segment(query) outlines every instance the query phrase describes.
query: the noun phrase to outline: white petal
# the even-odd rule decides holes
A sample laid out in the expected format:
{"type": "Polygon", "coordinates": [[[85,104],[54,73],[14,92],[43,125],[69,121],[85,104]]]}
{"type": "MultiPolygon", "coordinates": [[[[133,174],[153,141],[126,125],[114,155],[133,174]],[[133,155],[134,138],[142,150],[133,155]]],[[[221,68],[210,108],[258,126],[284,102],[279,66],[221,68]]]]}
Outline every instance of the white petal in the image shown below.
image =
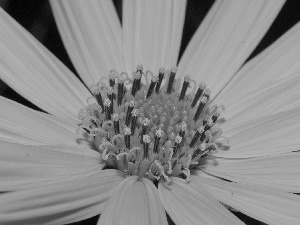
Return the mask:
{"type": "Polygon", "coordinates": [[[295,225],[300,224],[300,196],[279,191],[276,189],[254,186],[241,184],[219,180],[203,178],[195,176],[192,176],[193,187],[204,187],[217,199],[221,202],[249,216],[268,224],[281,225],[295,225]]]}
{"type": "Polygon", "coordinates": [[[50,181],[57,182],[58,180],[67,179],[74,175],[77,177],[83,173],[96,169],[99,171],[104,167],[100,163],[100,154],[86,149],[76,148],[75,147],[71,148],[60,146],[35,146],[15,144],[0,141],[0,191],[8,191],[27,188],[33,186],[41,185],[50,181]]]}
{"type": "Polygon", "coordinates": [[[206,161],[205,166],[201,167],[205,171],[210,174],[236,182],[246,184],[250,184],[263,186],[267,188],[276,188],[284,191],[291,192],[299,192],[300,188],[300,155],[297,151],[297,153],[291,153],[281,154],[269,157],[265,157],[249,159],[234,159],[212,158],[211,161],[206,161]]]}
{"type": "Polygon", "coordinates": [[[300,78],[299,73],[293,73],[288,76],[281,79],[270,82],[269,84],[262,88],[254,91],[246,96],[242,95],[244,91],[236,92],[235,96],[239,96],[239,92],[241,94],[240,98],[235,98],[236,101],[229,104],[225,106],[226,110],[224,114],[224,118],[226,118],[226,123],[224,123],[224,126],[229,127],[236,126],[240,123],[244,123],[251,120],[289,110],[300,107],[300,78]]]}
{"type": "Polygon", "coordinates": [[[124,70],[122,53],[121,26],[114,8],[112,1],[86,1],[76,0],[62,1],[52,0],[51,4],[55,19],[63,41],[75,68],[88,87],[98,82],[102,76],[106,76],[112,68],[120,72],[124,70]]]}
{"type": "Polygon", "coordinates": [[[230,146],[229,150],[217,152],[215,156],[227,158],[245,158],[272,155],[294,151],[298,151],[300,146],[300,141],[299,137],[300,133],[300,107],[284,112],[277,113],[269,116],[262,117],[258,119],[243,123],[239,123],[234,126],[229,127],[224,122],[223,135],[230,139],[230,146]]]}
{"type": "Polygon", "coordinates": [[[138,64],[142,64],[147,71],[149,69],[156,73],[161,66],[166,67],[167,70],[172,66],[176,66],[179,52],[183,27],[185,11],[186,1],[169,1],[171,0],[163,1],[158,0],[152,1],[143,0],[141,1],[123,1],[123,26],[124,54],[127,72],[131,73],[135,69],[138,64]]]}
{"type": "Polygon", "coordinates": [[[285,1],[264,1],[260,0],[250,1],[245,1],[237,0],[235,1],[217,1],[204,20],[198,29],[185,52],[179,64],[178,74],[191,74],[197,81],[206,83],[213,91],[212,96],[216,95],[224,86],[243,64],[262,38],[275,18],[285,1]]]}
{"type": "Polygon", "coordinates": [[[33,110],[8,99],[0,97],[0,140],[3,140],[16,143],[36,145],[42,145],[46,144],[51,145],[60,145],[81,147],[90,148],[90,144],[81,136],[77,136],[76,133],[77,126],[62,119],[43,113],[33,110]]]}
{"type": "Polygon", "coordinates": [[[295,107],[299,106],[298,99],[299,90],[300,56],[299,51],[300,53],[300,22],[268,48],[256,57],[247,63],[243,67],[235,76],[229,84],[217,97],[213,103],[224,104],[226,108],[227,119],[241,114],[245,115],[248,119],[254,117],[257,109],[256,116],[265,115],[282,110],[286,110],[294,105],[295,107]],[[271,95],[275,95],[278,100],[273,99],[271,95]],[[267,102],[263,106],[263,98],[267,102]],[[275,88],[280,89],[276,94],[275,88]],[[285,100],[286,106],[283,105],[285,100]],[[250,114],[246,114],[248,110],[250,114]]]}
{"type": "Polygon", "coordinates": [[[99,219],[98,225],[108,225],[112,224],[116,225],[129,224],[134,225],[134,224],[138,225],[142,224],[145,225],[149,224],[150,225],[168,225],[166,218],[165,212],[159,200],[157,190],[154,185],[148,180],[143,180],[142,182],[135,176],[126,179],[116,188],[99,219]]]}
{"type": "Polygon", "coordinates": [[[160,182],[158,187],[159,195],[163,205],[170,216],[175,223],[179,225],[198,224],[226,224],[230,225],[235,224],[244,224],[232,214],[224,207],[213,198],[204,188],[196,189],[185,183],[184,179],[177,178],[173,178],[172,183],[167,186],[165,186],[160,182]]]}
{"type": "Polygon", "coordinates": [[[1,28],[0,37],[0,77],[3,81],[20,94],[42,109],[56,116],[73,121],[76,120],[79,109],[86,105],[86,100],[90,95],[88,91],[76,77],[44,47],[36,40],[22,27],[0,8],[0,24],[1,28]]]}
{"type": "Polygon", "coordinates": [[[29,224],[33,225],[46,224],[66,224],[85,219],[96,215],[100,213],[110,196],[113,189],[123,180],[120,171],[112,170],[102,170],[97,174],[83,179],[58,183],[47,186],[40,187],[32,189],[2,194],[0,196],[1,207],[0,208],[0,222],[2,225],[29,224]]]}

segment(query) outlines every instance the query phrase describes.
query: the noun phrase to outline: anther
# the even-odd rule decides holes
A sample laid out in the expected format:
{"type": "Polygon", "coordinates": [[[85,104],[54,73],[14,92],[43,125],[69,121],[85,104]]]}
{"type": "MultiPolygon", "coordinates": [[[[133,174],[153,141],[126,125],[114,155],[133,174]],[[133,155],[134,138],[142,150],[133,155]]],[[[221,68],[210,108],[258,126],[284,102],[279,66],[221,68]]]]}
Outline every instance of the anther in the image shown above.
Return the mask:
{"type": "Polygon", "coordinates": [[[160,164],[158,160],[155,160],[154,163],[159,169],[160,173],[165,179],[167,182],[168,183],[172,182],[171,181],[169,177],[165,174],[163,166],[160,164]]]}
{"type": "Polygon", "coordinates": [[[127,149],[130,149],[130,141],[131,129],[125,126],[124,128],[124,132],[125,146],[127,149]]]}
{"type": "Polygon", "coordinates": [[[190,141],[189,147],[192,148],[197,141],[201,134],[202,135],[204,132],[204,128],[203,126],[199,126],[201,127],[197,127],[199,128],[197,129],[195,134],[194,137],[193,136],[191,143],[190,141]]]}
{"type": "Polygon", "coordinates": [[[110,99],[107,98],[105,99],[103,105],[104,103],[104,110],[106,115],[106,119],[109,120],[111,120],[111,103],[110,99]]]}
{"type": "Polygon", "coordinates": [[[137,109],[133,109],[131,115],[132,113],[131,126],[131,130],[133,136],[135,131],[137,121],[137,117],[139,113],[139,110],[137,109]]]}
{"type": "Polygon", "coordinates": [[[164,78],[165,70],[164,68],[160,68],[158,76],[158,80],[156,86],[156,93],[160,93],[159,92],[163,78],[164,78]]]}
{"type": "Polygon", "coordinates": [[[150,136],[146,134],[147,135],[143,135],[143,139],[144,151],[144,158],[148,158],[149,148],[149,144],[151,141],[151,140],[150,136]]]}
{"type": "Polygon", "coordinates": [[[201,135],[200,138],[200,142],[203,142],[206,136],[206,133],[205,132],[209,130],[214,124],[212,120],[210,119],[208,119],[204,127],[204,131],[201,135]]]}
{"type": "Polygon", "coordinates": [[[201,96],[206,87],[207,86],[203,83],[200,83],[198,87],[198,89],[192,102],[191,107],[191,108],[195,108],[194,107],[201,96]]]}
{"type": "Polygon", "coordinates": [[[110,112],[113,113],[114,111],[113,106],[114,102],[113,104],[114,98],[114,92],[112,87],[109,87],[107,91],[107,95],[110,101],[111,101],[110,108],[110,112]]]}
{"type": "Polygon", "coordinates": [[[131,95],[134,96],[135,96],[136,93],[139,89],[140,83],[139,83],[141,78],[141,74],[139,72],[135,72],[137,73],[134,73],[134,80],[132,86],[131,95]]]}
{"type": "Polygon", "coordinates": [[[138,78],[137,82],[136,91],[139,91],[140,89],[141,82],[141,78],[143,74],[143,65],[138,65],[137,68],[137,73],[141,74],[140,75],[138,78]]]}
{"type": "Polygon", "coordinates": [[[170,94],[172,90],[173,85],[175,78],[175,77],[177,70],[176,68],[173,68],[172,67],[171,72],[169,76],[169,80],[167,88],[167,94],[170,94]]]}
{"type": "Polygon", "coordinates": [[[128,105],[127,110],[125,121],[125,125],[128,126],[129,126],[130,121],[131,117],[132,109],[133,111],[135,103],[134,100],[131,100],[128,105]]]}
{"type": "Polygon", "coordinates": [[[93,86],[91,88],[92,93],[94,96],[97,102],[102,108],[103,110],[104,108],[104,106],[102,97],[100,92],[98,88],[99,87],[93,86]]]}
{"type": "Polygon", "coordinates": [[[160,127],[157,131],[156,129],[155,139],[154,142],[154,146],[153,151],[154,153],[158,153],[158,148],[160,140],[162,136],[163,132],[160,127]]]}
{"type": "Polygon", "coordinates": [[[120,133],[119,122],[119,114],[113,114],[112,117],[114,125],[114,130],[116,135],[120,133]]]}
{"type": "Polygon", "coordinates": [[[142,137],[143,139],[143,135],[147,134],[148,130],[148,127],[150,123],[150,120],[148,118],[144,118],[143,122],[142,123],[142,131],[141,140],[141,144],[143,142],[142,137]]]}
{"type": "Polygon", "coordinates": [[[111,72],[110,70],[109,77],[109,81],[110,87],[114,87],[115,83],[115,79],[117,76],[116,72],[113,70],[111,72]]]}
{"type": "Polygon", "coordinates": [[[207,97],[201,97],[200,102],[199,104],[193,120],[196,121],[197,121],[202,112],[207,101],[207,97]]]}
{"type": "Polygon", "coordinates": [[[202,156],[205,151],[206,145],[207,144],[203,143],[199,145],[193,153],[192,158],[193,159],[194,159],[200,155],[201,154],[202,156]]]}
{"type": "Polygon", "coordinates": [[[124,78],[120,76],[120,78],[118,82],[118,97],[117,102],[118,106],[121,106],[124,93],[124,78]]]}
{"type": "Polygon", "coordinates": [[[157,80],[154,76],[151,80],[151,82],[149,86],[146,98],[149,98],[152,94],[156,84],[157,80]]]}
{"type": "Polygon", "coordinates": [[[186,75],[184,78],[184,80],[181,92],[179,97],[179,101],[183,100],[185,95],[190,82],[190,76],[186,75]]]}
{"type": "Polygon", "coordinates": [[[206,88],[203,93],[203,96],[207,98],[208,99],[209,99],[211,92],[209,88],[206,88]]]}

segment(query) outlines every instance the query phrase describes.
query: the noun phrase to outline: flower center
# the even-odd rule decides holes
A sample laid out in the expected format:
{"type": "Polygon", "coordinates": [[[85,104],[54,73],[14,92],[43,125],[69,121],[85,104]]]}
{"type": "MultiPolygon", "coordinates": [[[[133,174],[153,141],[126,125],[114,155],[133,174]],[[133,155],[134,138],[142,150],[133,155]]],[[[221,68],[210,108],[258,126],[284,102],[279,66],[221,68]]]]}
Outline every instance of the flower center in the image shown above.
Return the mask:
{"type": "Polygon", "coordinates": [[[83,131],[88,133],[96,148],[101,154],[101,163],[105,163],[108,168],[114,168],[122,171],[128,176],[137,175],[142,178],[146,177],[153,181],[161,179],[170,182],[170,177],[174,176],[183,178],[190,182],[190,170],[201,165],[201,158],[220,147],[228,144],[228,139],[221,136],[222,130],[214,126],[225,107],[216,105],[209,107],[210,91],[203,82],[196,87],[196,82],[188,76],[185,76],[180,89],[180,79],[175,79],[176,69],[166,70],[160,69],[157,77],[150,71],[143,72],[143,66],[138,66],[131,80],[125,72],[119,74],[115,71],[111,71],[105,84],[105,77],[96,85],[92,87],[93,96],[88,99],[88,106],[80,111],[78,117],[81,121],[76,132],[83,131]],[[187,90],[193,86],[193,90],[188,94],[187,90]],[[141,82],[144,77],[145,83],[141,82]]]}

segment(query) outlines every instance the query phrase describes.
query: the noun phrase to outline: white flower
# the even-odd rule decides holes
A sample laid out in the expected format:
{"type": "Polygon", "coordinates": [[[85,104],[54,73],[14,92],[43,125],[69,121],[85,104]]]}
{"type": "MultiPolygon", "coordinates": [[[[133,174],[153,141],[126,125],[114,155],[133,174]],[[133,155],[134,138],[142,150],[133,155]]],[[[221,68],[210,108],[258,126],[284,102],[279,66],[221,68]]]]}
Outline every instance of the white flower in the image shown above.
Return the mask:
{"type": "MultiPolygon", "coordinates": [[[[205,82],[212,91],[210,99],[215,103],[226,105],[225,120],[220,125],[224,135],[231,140],[229,151],[218,151],[204,158],[199,168],[193,170],[189,184],[183,179],[173,176],[168,186],[162,177],[157,188],[149,179],[136,176],[127,177],[122,171],[111,169],[102,170],[105,164],[100,164],[100,155],[84,133],[79,138],[75,133],[79,122],[77,115],[80,109],[86,107],[90,92],[71,72],[2,10],[0,12],[0,78],[19,93],[49,114],[38,112],[2,97],[0,99],[0,191],[5,193],[0,195],[0,224],[63,224],[82,220],[101,213],[99,224],[167,224],[165,209],[176,224],[244,224],[223,206],[225,205],[268,224],[300,224],[300,196],[292,194],[300,192],[300,168],[298,151],[300,144],[300,24],[296,25],[261,54],[243,65],[245,61],[260,41],[283,5],[283,1],[241,1],[217,1],[195,34],[178,65],[178,76],[189,74],[198,82],[205,82]]],[[[185,1],[124,1],[122,27],[111,2],[107,1],[50,1],[63,40],[72,61],[81,78],[88,87],[96,83],[112,69],[131,73],[140,62],[145,68],[155,72],[162,66],[169,68],[176,66],[184,21],[185,1]]],[[[151,136],[146,136],[147,143],[151,136]]]]}

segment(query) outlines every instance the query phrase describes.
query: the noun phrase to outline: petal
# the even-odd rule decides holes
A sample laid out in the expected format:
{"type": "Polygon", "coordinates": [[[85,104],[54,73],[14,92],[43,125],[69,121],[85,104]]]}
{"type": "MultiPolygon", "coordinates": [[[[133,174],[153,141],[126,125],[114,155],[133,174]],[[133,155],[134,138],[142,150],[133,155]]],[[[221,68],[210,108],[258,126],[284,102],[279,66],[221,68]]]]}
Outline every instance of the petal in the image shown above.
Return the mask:
{"type": "Polygon", "coordinates": [[[77,177],[83,173],[96,169],[99,171],[104,167],[100,163],[100,157],[99,153],[84,149],[78,148],[71,148],[60,146],[37,146],[23,145],[5,142],[0,142],[0,191],[9,191],[19,189],[23,189],[51,182],[56,182],[63,179],[69,179],[69,176],[73,176],[77,177]]]}
{"type": "MultiPolygon", "coordinates": [[[[300,37],[300,23],[298,23],[281,37],[274,43],[260,54],[245,64],[239,72],[234,77],[227,87],[222,91],[214,101],[224,104],[230,110],[231,105],[243,98],[247,97],[251,97],[256,94],[269,88],[268,85],[274,81],[277,81],[283,78],[287,78],[292,75],[300,72],[300,62],[299,64],[300,56],[300,45],[299,41],[300,37]]],[[[240,106],[243,110],[243,105],[240,106]]]]}
{"type": "Polygon", "coordinates": [[[206,162],[205,166],[201,167],[204,171],[215,176],[219,177],[236,182],[246,184],[263,186],[269,188],[276,188],[288,192],[299,192],[300,188],[300,155],[297,151],[297,153],[291,153],[281,154],[273,156],[256,158],[250,159],[235,159],[211,158],[211,163],[206,162]]]}
{"type": "Polygon", "coordinates": [[[159,200],[157,190],[153,184],[153,183],[148,180],[144,179],[141,181],[139,181],[137,176],[133,176],[126,179],[121,183],[119,185],[115,190],[101,215],[98,225],[104,224],[106,225],[115,224],[113,225],[122,224],[129,224],[133,225],[135,224],[139,225],[141,224],[145,225],[149,224],[159,225],[161,224],[168,225],[166,217],[165,212],[159,200]]]}
{"type": "Polygon", "coordinates": [[[196,32],[193,38],[187,48],[179,64],[178,74],[191,74],[198,81],[205,82],[213,91],[212,96],[216,95],[224,86],[243,64],[265,34],[283,5],[284,1],[264,1],[259,0],[255,1],[217,1],[212,8],[196,32]]]}
{"type": "Polygon", "coordinates": [[[161,66],[165,67],[168,69],[172,66],[176,66],[179,52],[183,27],[186,3],[186,1],[158,1],[160,0],[152,1],[142,0],[144,1],[123,1],[123,37],[124,41],[123,50],[126,63],[127,72],[132,72],[138,64],[142,64],[146,70],[151,69],[155,74],[161,66]]]}
{"type": "Polygon", "coordinates": [[[218,151],[216,154],[217,157],[232,158],[244,158],[266,156],[295,151],[298,151],[300,147],[300,138],[299,140],[300,131],[299,127],[300,121],[300,107],[297,108],[267,116],[247,122],[237,124],[229,126],[224,122],[223,135],[230,139],[230,148],[226,151],[218,151]]]}
{"type": "Polygon", "coordinates": [[[4,194],[0,195],[1,208],[0,209],[0,223],[4,225],[25,224],[37,225],[42,224],[66,224],[85,219],[96,215],[100,213],[109,198],[114,187],[120,183],[123,179],[120,171],[112,170],[103,170],[96,174],[82,179],[64,182],[36,188],[4,194]]]}
{"type": "Polygon", "coordinates": [[[224,115],[226,119],[226,123],[224,123],[224,126],[229,127],[236,126],[240,123],[244,123],[261,117],[270,115],[300,107],[300,78],[299,73],[293,73],[288,76],[278,80],[273,81],[264,87],[258,90],[253,90],[253,92],[247,95],[240,98],[236,98],[236,101],[231,103],[226,107],[226,111],[224,115]]]}
{"type": "Polygon", "coordinates": [[[42,109],[56,116],[73,121],[76,120],[79,109],[83,107],[90,94],[75,76],[44,47],[36,40],[15,21],[1,9],[0,12],[0,24],[1,28],[0,41],[0,77],[3,81],[20,94],[42,109]]]}
{"type": "Polygon", "coordinates": [[[159,195],[163,205],[170,216],[175,223],[184,225],[191,224],[213,224],[211,225],[220,224],[244,224],[224,207],[219,203],[203,188],[196,189],[190,185],[185,183],[184,179],[177,178],[173,178],[172,183],[166,186],[160,182],[158,187],[159,195]]]}
{"type": "Polygon", "coordinates": [[[89,87],[99,81],[101,77],[107,74],[112,68],[120,72],[124,70],[122,52],[121,26],[114,8],[112,1],[82,1],[78,0],[60,1],[52,0],[51,4],[55,19],[62,39],[72,61],[74,66],[87,86],[89,87]]]}
{"type": "Polygon", "coordinates": [[[193,187],[203,187],[221,202],[249,216],[268,224],[281,225],[296,225],[300,223],[300,196],[279,191],[277,189],[254,186],[241,184],[220,180],[203,178],[198,176],[192,176],[193,187]]]}
{"type": "Polygon", "coordinates": [[[62,119],[43,113],[33,110],[8,99],[0,97],[0,140],[3,140],[16,143],[36,145],[43,145],[43,144],[72,146],[90,148],[90,144],[81,136],[77,136],[76,133],[77,126],[62,119]]]}

